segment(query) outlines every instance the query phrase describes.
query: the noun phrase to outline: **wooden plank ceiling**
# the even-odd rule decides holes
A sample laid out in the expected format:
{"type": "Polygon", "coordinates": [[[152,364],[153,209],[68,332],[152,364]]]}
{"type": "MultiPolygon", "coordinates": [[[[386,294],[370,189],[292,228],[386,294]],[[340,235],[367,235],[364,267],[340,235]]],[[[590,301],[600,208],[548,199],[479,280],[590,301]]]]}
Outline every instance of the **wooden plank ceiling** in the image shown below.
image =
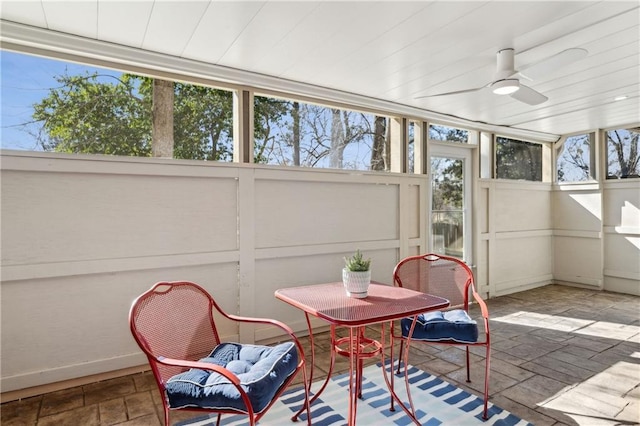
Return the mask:
{"type": "Polygon", "coordinates": [[[636,1],[467,1],[375,1],[261,1],[130,1],[96,0],[72,1],[41,0],[37,1],[3,1],[0,16],[4,20],[203,62],[389,101],[474,121],[558,135],[595,129],[637,124],[640,120],[640,3],[636,1]],[[420,96],[481,87],[492,81],[496,68],[496,52],[505,48],[515,49],[515,69],[521,69],[570,48],[585,48],[589,54],[583,59],[548,71],[532,81],[520,78],[520,82],[549,97],[545,103],[531,106],[507,96],[495,95],[487,88],[471,93],[437,97],[416,98],[420,96]]]}

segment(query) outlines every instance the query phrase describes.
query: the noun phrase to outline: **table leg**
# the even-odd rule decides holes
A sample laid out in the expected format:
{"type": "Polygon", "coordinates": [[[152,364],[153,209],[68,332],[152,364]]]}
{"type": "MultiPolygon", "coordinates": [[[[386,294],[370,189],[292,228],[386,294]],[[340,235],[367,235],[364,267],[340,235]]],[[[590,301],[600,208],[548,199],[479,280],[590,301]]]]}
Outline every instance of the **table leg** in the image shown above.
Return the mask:
{"type": "MultiPolygon", "coordinates": [[[[416,425],[420,426],[421,425],[416,416],[410,390],[410,385],[406,367],[408,365],[408,361],[410,337],[412,334],[416,323],[417,315],[413,320],[409,335],[406,342],[404,353],[399,354],[399,363],[401,362],[401,358],[403,358],[405,370],[405,385],[411,410],[406,407],[395,392],[394,387],[394,380],[393,339],[390,338],[391,347],[390,352],[390,370],[391,378],[389,379],[385,363],[385,356],[383,350],[382,357],[382,368],[385,381],[390,392],[391,406],[391,411],[395,411],[394,404],[394,399],[416,425]]],[[[381,340],[383,347],[385,343],[385,334],[384,323],[382,323],[381,340]]],[[[391,323],[389,327],[393,327],[393,323],[391,323]]],[[[394,330],[389,330],[391,334],[394,330]]]]}
{"type": "Polygon", "coordinates": [[[349,398],[348,421],[348,426],[356,426],[357,410],[357,403],[361,390],[362,374],[360,354],[361,348],[361,339],[363,331],[360,327],[349,327],[349,350],[350,354],[349,361],[349,398]]]}
{"type": "MultiPolygon", "coordinates": [[[[365,337],[365,326],[353,327],[349,327],[349,337],[345,338],[338,338],[336,335],[336,325],[330,325],[331,339],[330,363],[327,375],[319,390],[309,399],[309,407],[320,396],[328,384],[331,378],[335,364],[336,354],[349,357],[349,401],[348,426],[355,426],[357,407],[357,399],[362,399],[362,385],[363,379],[364,359],[382,354],[382,361],[384,364],[384,356],[383,347],[378,341],[365,337]],[[346,348],[339,346],[347,343],[346,348]]],[[[315,344],[309,316],[305,312],[309,332],[309,336],[311,348],[311,369],[308,382],[310,395],[313,381],[313,373],[315,366],[315,344]]],[[[296,421],[305,408],[304,405],[291,419],[296,421]]]]}
{"type": "MultiPolygon", "coordinates": [[[[390,343],[390,370],[391,372],[390,377],[390,389],[393,390],[394,388],[394,381],[395,375],[393,371],[394,369],[394,350],[393,329],[394,325],[393,321],[389,323],[390,343]]],[[[381,341],[384,347],[385,341],[385,323],[381,323],[381,341]]],[[[383,351],[382,356],[381,364],[383,369],[383,373],[386,379],[385,355],[383,351]]],[[[391,394],[390,401],[390,411],[395,412],[394,399],[391,394]]],[[[387,382],[388,387],[389,387],[389,383],[387,382]]],[[[399,359],[399,365],[400,363],[400,357],[399,359]]]]}
{"type": "MultiPolygon", "coordinates": [[[[321,394],[329,383],[335,364],[335,359],[336,355],[334,349],[337,339],[335,334],[336,330],[334,325],[330,325],[331,335],[331,341],[332,349],[330,355],[330,363],[327,375],[319,390],[310,398],[309,403],[310,408],[313,403],[321,394]]],[[[313,382],[313,373],[315,366],[315,346],[312,327],[311,326],[309,315],[305,313],[309,334],[311,350],[311,369],[308,382],[309,394],[311,394],[311,386],[313,382]]],[[[291,419],[292,421],[296,421],[305,408],[304,404],[300,409],[291,419]]]]}

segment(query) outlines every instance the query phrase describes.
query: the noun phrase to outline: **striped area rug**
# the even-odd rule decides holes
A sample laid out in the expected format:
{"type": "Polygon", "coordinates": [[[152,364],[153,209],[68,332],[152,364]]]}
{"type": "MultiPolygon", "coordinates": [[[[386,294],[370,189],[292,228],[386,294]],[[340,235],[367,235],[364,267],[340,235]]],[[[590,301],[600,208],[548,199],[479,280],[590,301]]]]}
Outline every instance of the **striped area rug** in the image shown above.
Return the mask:
{"type": "MultiPolygon", "coordinates": [[[[425,426],[448,425],[465,425],[527,426],[532,424],[490,403],[487,422],[482,420],[483,400],[451,384],[414,367],[409,365],[409,373],[412,397],[416,408],[418,420],[425,426]]],[[[401,426],[414,424],[399,406],[394,412],[389,410],[389,394],[379,364],[366,367],[364,371],[363,391],[362,400],[358,400],[357,415],[357,423],[367,426],[384,425],[396,425],[401,426]]],[[[345,426],[348,409],[348,373],[334,376],[320,397],[312,406],[312,425],[317,426],[345,426]]],[[[259,423],[262,426],[279,426],[293,424],[289,419],[303,404],[304,393],[301,387],[285,392],[259,423]]],[[[215,424],[215,417],[206,416],[179,423],[180,426],[207,426],[215,424]]],[[[247,424],[245,416],[223,416],[222,426],[238,426],[247,424]]],[[[396,391],[401,399],[408,405],[403,374],[396,378],[396,391]]],[[[306,425],[306,412],[295,424],[306,425]]],[[[319,388],[320,383],[314,383],[312,391],[319,388]]]]}

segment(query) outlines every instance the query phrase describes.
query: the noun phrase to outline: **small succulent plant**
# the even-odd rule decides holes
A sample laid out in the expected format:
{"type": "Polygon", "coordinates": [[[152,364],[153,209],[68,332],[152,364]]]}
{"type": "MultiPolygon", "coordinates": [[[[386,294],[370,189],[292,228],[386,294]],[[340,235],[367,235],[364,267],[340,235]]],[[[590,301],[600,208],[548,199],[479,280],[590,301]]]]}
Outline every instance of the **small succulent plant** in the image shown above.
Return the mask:
{"type": "Polygon", "coordinates": [[[344,257],[345,265],[346,269],[353,272],[364,272],[369,270],[371,259],[365,260],[362,255],[358,248],[352,257],[344,257]]]}

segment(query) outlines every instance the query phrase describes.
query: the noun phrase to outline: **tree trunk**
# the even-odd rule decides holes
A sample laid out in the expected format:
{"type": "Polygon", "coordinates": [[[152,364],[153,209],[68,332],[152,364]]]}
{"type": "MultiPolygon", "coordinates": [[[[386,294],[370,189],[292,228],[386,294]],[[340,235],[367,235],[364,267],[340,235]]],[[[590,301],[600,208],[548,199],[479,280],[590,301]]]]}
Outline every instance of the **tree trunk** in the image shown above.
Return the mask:
{"type": "Polygon", "coordinates": [[[382,171],[386,170],[385,154],[386,128],[386,121],[385,117],[375,116],[374,125],[374,134],[370,170],[382,171]]]}
{"type": "Polygon", "coordinates": [[[174,146],[173,125],[174,93],[174,83],[170,81],[155,79],[153,81],[153,108],[152,115],[153,119],[152,132],[152,156],[157,157],[172,158],[174,146]]]}
{"type": "Polygon", "coordinates": [[[293,141],[292,139],[293,147],[293,166],[300,166],[300,104],[294,101],[292,110],[293,126],[293,141]]]}
{"type": "Polygon", "coordinates": [[[330,163],[330,167],[341,169],[343,168],[343,154],[345,146],[343,125],[339,109],[332,109],[331,139],[330,163]]]}

